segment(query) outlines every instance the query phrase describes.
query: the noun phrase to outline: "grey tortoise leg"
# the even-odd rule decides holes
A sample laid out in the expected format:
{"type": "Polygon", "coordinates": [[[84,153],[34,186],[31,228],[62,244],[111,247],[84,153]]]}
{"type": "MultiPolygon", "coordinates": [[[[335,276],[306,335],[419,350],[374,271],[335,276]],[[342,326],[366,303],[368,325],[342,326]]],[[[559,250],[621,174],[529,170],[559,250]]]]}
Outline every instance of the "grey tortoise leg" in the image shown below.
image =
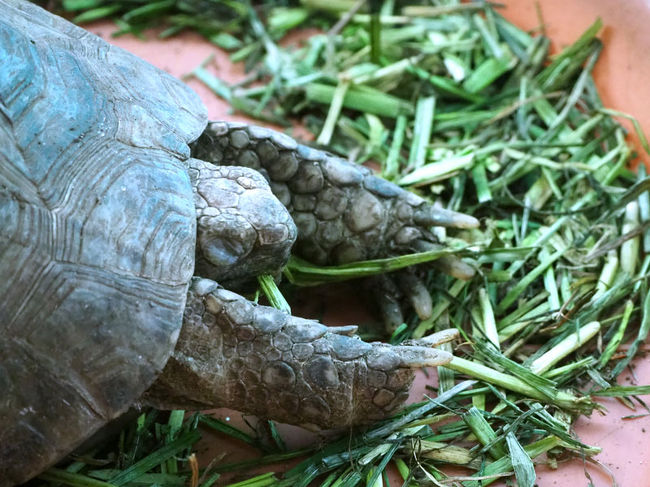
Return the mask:
{"type": "Polygon", "coordinates": [[[266,180],[256,171],[246,167],[218,166],[196,159],[189,159],[188,170],[193,188],[197,218],[197,237],[195,274],[215,280],[232,289],[244,287],[258,275],[268,273],[278,276],[289,257],[291,248],[295,241],[297,232],[296,227],[289,213],[273,194],[266,180]]]}
{"type": "Polygon", "coordinates": [[[430,347],[455,338],[456,334],[448,331],[405,345],[393,346],[380,343],[366,343],[355,336],[356,326],[328,327],[315,321],[298,318],[273,308],[257,305],[207,279],[195,278],[190,285],[183,327],[175,351],[158,380],[145,395],[145,401],[159,408],[202,408],[227,407],[259,416],[311,428],[338,428],[375,421],[394,413],[404,402],[414,375],[414,368],[444,364],[451,360],[452,354],[430,347]]]}
{"type": "MultiPolygon", "coordinates": [[[[266,128],[237,123],[219,121],[210,123],[202,135],[192,146],[193,156],[220,165],[234,165],[250,167],[258,171],[268,179],[273,192],[291,213],[298,229],[297,243],[294,249],[296,254],[316,264],[329,265],[441,248],[430,228],[434,226],[469,228],[479,226],[475,218],[435,207],[416,195],[374,175],[368,168],[350,163],[329,153],[301,145],[286,135],[266,128]]],[[[397,280],[400,293],[422,319],[431,311],[431,298],[422,283],[415,279],[412,272],[397,280]]],[[[385,278],[366,281],[380,306],[388,331],[402,323],[401,306],[392,306],[399,299],[393,294],[391,303],[385,303],[378,297],[390,295],[385,278]]],[[[453,257],[447,257],[434,262],[433,266],[455,277],[469,280],[474,274],[474,270],[461,260],[453,257]]]]}
{"type": "MultiPolygon", "coordinates": [[[[421,250],[421,246],[438,243],[429,229],[433,225],[463,228],[477,227],[478,221],[473,217],[434,207],[418,196],[374,175],[368,168],[350,163],[331,154],[302,145],[284,134],[262,127],[220,121],[210,123],[202,135],[192,146],[193,156],[218,165],[230,165],[250,167],[260,172],[269,180],[272,191],[291,213],[298,228],[297,252],[315,264],[337,264],[421,250]]],[[[458,272],[471,272],[471,270],[458,268],[458,272]]]]}

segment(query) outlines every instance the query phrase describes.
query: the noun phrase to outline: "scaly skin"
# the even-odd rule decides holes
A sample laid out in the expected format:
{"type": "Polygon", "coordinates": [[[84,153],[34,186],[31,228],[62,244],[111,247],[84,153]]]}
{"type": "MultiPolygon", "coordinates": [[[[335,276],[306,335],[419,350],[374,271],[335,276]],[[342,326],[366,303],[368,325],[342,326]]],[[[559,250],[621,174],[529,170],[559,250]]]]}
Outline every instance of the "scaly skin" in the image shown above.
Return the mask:
{"type": "Polygon", "coordinates": [[[196,159],[189,159],[188,170],[193,190],[197,221],[197,237],[195,274],[218,282],[228,289],[242,289],[262,273],[278,275],[289,257],[291,248],[296,238],[296,227],[285,207],[275,198],[267,182],[259,172],[245,167],[218,166],[196,159]]]}
{"type": "Polygon", "coordinates": [[[203,408],[226,407],[310,428],[340,428],[355,424],[367,423],[384,418],[400,407],[408,395],[415,368],[446,364],[451,358],[451,354],[430,347],[454,338],[456,334],[447,332],[408,345],[394,346],[381,343],[365,343],[355,336],[356,327],[327,327],[315,321],[295,317],[276,309],[255,304],[207,279],[194,278],[189,289],[183,327],[175,351],[158,380],[146,394],[145,400],[160,408],[203,408]]]}
{"type": "Polygon", "coordinates": [[[217,284],[227,283],[228,287],[244,283],[260,273],[278,271],[285,263],[296,237],[296,228],[287,210],[273,195],[268,183],[261,174],[253,169],[234,166],[218,166],[196,159],[190,159],[187,164],[193,190],[197,221],[196,274],[203,277],[193,279],[189,289],[181,334],[175,350],[158,380],[146,395],[146,400],[160,408],[210,408],[224,406],[265,417],[313,428],[337,428],[381,419],[394,412],[405,401],[412,380],[414,367],[440,365],[451,359],[450,354],[424,346],[392,346],[378,343],[368,344],[353,336],[357,327],[329,328],[314,321],[302,319],[265,306],[258,306],[217,284]]]}
{"type": "MultiPolygon", "coordinates": [[[[329,265],[435,249],[441,246],[429,228],[434,225],[467,228],[478,226],[476,218],[434,207],[418,196],[374,175],[369,169],[348,162],[331,154],[302,145],[284,134],[265,128],[238,123],[218,121],[209,123],[203,134],[192,146],[193,156],[221,166],[244,166],[258,171],[268,179],[273,192],[290,213],[298,229],[298,235],[294,252],[315,264],[329,265]]],[[[414,309],[422,320],[428,318],[432,308],[431,297],[414,270],[407,270],[389,277],[385,276],[366,280],[367,286],[374,295],[388,332],[392,331],[403,322],[402,311],[404,301],[414,309]]],[[[458,258],[448,257],[434,262],[433,266],[458,278],[466,279],[473,276],[474,270],[458,258]]]]}
{"type": "Polygon", "coordinates": [[[353,164],[333,155],[301,145],[286,135],[266,128],[230,122],[210,122],[200,138],[192,146],[193,156],[215,164],[249,167],[258,171],[268,178],[273,192],[291,213],[298,229],[297,253],[316,264],[337,264],[410,252],[431,248],[437,241],[428,228],[433,225],[464,227],[477,226],[475,218],[439,209],[435,209],[420,197],[376,176],[367,168],[353,164]]]}

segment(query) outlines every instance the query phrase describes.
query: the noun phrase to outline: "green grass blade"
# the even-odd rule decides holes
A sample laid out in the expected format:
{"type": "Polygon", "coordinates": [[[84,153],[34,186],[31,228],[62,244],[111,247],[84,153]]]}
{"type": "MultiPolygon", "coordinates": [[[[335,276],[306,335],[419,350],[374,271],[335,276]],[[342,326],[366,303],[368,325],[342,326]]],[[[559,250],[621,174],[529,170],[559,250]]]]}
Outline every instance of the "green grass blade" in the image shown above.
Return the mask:
{"type": "Polygon", "coordinates": [[[257,277],[258,283],[262,291],[268,300],[272,307],[291,314],[291,307],[280,291],[275,280],[271,275],[265,274],[257,277]]]}
{"type": "Polygon", "coordinates": [[[201,435],[198,431],[195,430],[184,433],[175,440],[157,450],[118,474],[109,480],[110,483],[118,487],[125,485],[137,479],[141,476],[173,456],[188,448],[198,441],[201,435]]]}
{"type": "Polygon", "coordinates": [[[536,475],[534,466],[530,457],[521,445],[513,433],[511,431],[506,434],[506,440],[508,447],[511,463],[514,470],[517,481],[517,485],[520,487],[535,487],[536,475]]]}

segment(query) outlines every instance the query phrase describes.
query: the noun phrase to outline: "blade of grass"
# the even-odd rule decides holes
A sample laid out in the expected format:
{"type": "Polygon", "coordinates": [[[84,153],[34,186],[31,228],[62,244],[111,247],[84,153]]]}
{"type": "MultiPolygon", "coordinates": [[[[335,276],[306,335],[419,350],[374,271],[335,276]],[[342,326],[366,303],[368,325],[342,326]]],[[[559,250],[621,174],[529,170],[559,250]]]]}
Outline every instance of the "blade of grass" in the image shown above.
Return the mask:
{"type": "MultiPolygon", "coordinates": [[[[488,477],[494,476],[494,477],[479,481],[468,481],[463,483],[463,487],[481,487],[490,484],[499,479],[498,474],[510,471],[513,467],[511,456],[508,455],[486,466],[481,473],[476,475],[488,477]]],[[[560,439],[553,436],[549,436],[528,445],[524,447],[524,452],[529,458],[534,458],[560,445],[561,443],[560,439]]]]}
{"type": "MultiPolygon", "coordinates": [[[[342,104],[345,108],[387,117],[394,118],[402,114],[408,114],[412,112],[412,108],[406,101],[391,95],[386,94],[369,87],[363,87],[351,86],[344,95],[342,104]]],[[[324,104],[329,106],[334,98],[336,88],[332,86],[319,83],[310,83],[304,88],[307,99],[315,102],[324,104]]]]}
{"type": "Polygon", "coordinates": [[[573,333],[567,337],[543,355],[532,362],[530,367],[532,371],[537,374],[541,374],[549,370],[552,366],[583,345],[600,331],[601,326],[599,322],[595,321],[586,324],[577,331],[577,333],[573,333]]]}
{"type": "Polygon", "coordinates": [[[625,307],[623,315],[617,328],[615,333],[607,344],[601,356],[599,363],[600,368],[604,367],[612,357],[623,339],[634,308],[634,302],[630,300],[626,300],[625,307]]]}
{"type": "Polygon", "coordinates": [[[521,445],[513,433],[510,430],[506,435],[506,442],[508,446],[509,454],[511,463],[514,470],[517,481],[518,487],[534,487],[536,479],[535,469],[530,457],[521,445]]]}
{"type": "Polygon", "coordinates": [[[369,276],[401,269],[410,266],[434,261],[445,256],[459,253],[459,249],[442,248],[434,250],[403,255],[398,257],[363,261],[335,266],[316,266],[296,257],[292,256],[284,270],[285,275],[291,283],[300,286],[311,286],[329,282],[335,282],[369,276]]]}
{"type": "Polygon", "coordinates": [[[636,337],[627,352],[625,358],[619,361],[615,367],[612,374],[615,377],[628,365],[637,352],[640,346],[646,339],[650,330],[650,292],[646,292],[643,301],[641,312],[642,320],[636,337]]]}
{"type": "Polygon", "coordinates": [[[395,128],[393,132],[393,137],[388,156],[387,156],[382,176],[390,181],[396,178],[399,172],[399,163],[401,148],[403,144],[407,123],[407,119],[404,115],[399,115],[396,120],[395,128]]]}
{"type": "Polygon", "coordinates": [[[291,309],[289,304],[280,291],[273,277],[268,274],[257,276],[258,283],[262,291],[268,300],[272,307],[291,314],[291,309]]]}
{"type": "Polygon", "coordinates": [[[422,166],[425,161],[427,149],[431,136],[431,132],[433,123],[435,106],[436,101],[435,97],[424,97],[419,99],[416,105],[416,110],[413,131],[413,139],[409,155],[408,164],[408,169],[416,169],[422,166]]]}
{"type": "Polygon", "coordinates": [[[462,417],[482,445],[485,446],[490,445],[488,451],[493,459],[498,459],[505,455],[506,453],[503,442],[496,442],[497,434],[485,418],[480,410],[475,407],[471,407],[462,417]]]}
{"type": "Polygon", "coordinates": [[[479,363],[473,362],[454,356],[451,362],[443,366],[455,371],[486,382],[543,402],[554,404],[570,411],[579,412],[591,411],[594,406],[588,398],[580,398],[559,390],[551,400],[537,389],[527,384],[523,381],[511,375],[500,372],[479,363]]]}
{"type": "Polygon", "coordinates": [[[137,479],[142,475],[148,472],[153,468],[196,443],[200,437],[200,432],[193,430],[180,435],[177,439],[162,447],[134,464],[130,467],[122,471],[114,477],[108,480],[110,483],[118,487],[125,485],[137,479]]]}
{"type": "Polygon", "coordinates": [[[567,249],[562,249],[555,252],[540,262],[540,264],[532,270],[514,286],[510,289],[502,301],[498,304],[497,309],[498,312],[503,312],[509,308],[532,282],[545,272],[552,264],[563,256],[567,249]]]}
{"type": "Polygon", "coordinates": [[[323,145],[327,145],[330,141],[335,129],[338,118],[344,102],[344,99],[348,91],[350,84],[348,81],[342,81],[335,88],[326,119],[321,132],[317,140],[317,143],[323,145]]]}
{"type": "Polygon", "coordinates": [[[49,482],[60,483],[73,487],[117,487],[116,484],[91,478],[85,475],[69,472],[55,468],[51,468],[44,472],[38,475],[38,479],[49,482]]]}

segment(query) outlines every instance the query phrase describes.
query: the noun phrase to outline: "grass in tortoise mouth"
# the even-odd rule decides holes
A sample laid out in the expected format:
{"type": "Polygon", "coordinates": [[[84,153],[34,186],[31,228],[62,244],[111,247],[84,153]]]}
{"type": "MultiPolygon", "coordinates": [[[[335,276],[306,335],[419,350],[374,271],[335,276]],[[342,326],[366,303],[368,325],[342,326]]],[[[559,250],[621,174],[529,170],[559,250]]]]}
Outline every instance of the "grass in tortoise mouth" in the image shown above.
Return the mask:
{"type": "MultiPolygon", "coordinates": [[[[289,471],[258,475],[229,487],[307,486],[316,479],[322,486],[389,485],[385,468],[394,465],[408,487],[421,484],[479,486],[514,474],[520,487],[535,485],[534,459],[544,453],[549,464],[572,455],[590,458],[600,448],[583,444],[569,432],[574,419],[599,407],[592,397],[609,396],[647,408],[638,395],[650,394],[650,386],[618,387],[615,380],[637,354],[650,329],[648,281],[650,238],[650,181],[642,164],[636,174],[627,168],[635,155],[617,118],[628,117],[603,106],[590,73],[603,46],[596,36],[602,25],[598,19],[575,43],[549,58],[549,38],[531,35],[505,20],[495,8],[481,2],[428,5],[395,1],[305,0],[299,3],[258,2],[254,10],[247,2],[192,0],[132,1],[68,0],[48,4],[73,14],[78,22],[114,17],[120,33],[140,33],[148,27],[164,25],[163,37],[191,28],[230,53],[233,62],[244,62],[255,75],[234,87],[215,77],[203,63],[191,73],[239,111],[259,120],[287,125],[300,118],[315,135],[318,144],[361,163],[371,160],[379,164],[381,175],[430,199],[446,201],[449,209],[480,217],[484,229],[443,237],[448,246],[481,271],[469,282],[438,276],[429,282],[435,304],[432,317],[422,322],[412,315],[389,339],[393,343],[449,327],[458,328],[465,339],[451,363],[439,369],[438,397],[410,406],[397,416],[365,430],[354,431],[323,447],[288,452],[272,421],[267,423],[268,442],[201,413],[143,411],[116,439],[39,476],[42,484],[98,487],[142,485],[210,487],[222,474],[298,457],[304,459],[289,471]],[[260,448],[261,456],[238,464],[213,464],[200,469],[191,450],[206,427],[260,448]],[[299,48],[282,48],[277,43],[289,30],[309,24],[322,29],[299,48]],[[465,466],[467,477],[446,475],[445,465],[465,466]]],[[[323,269],[293,257],[284,273],[293,286],[313,285],[381,273],[439,257],[440,252],[431,252],[323,269]]],[[[271,303],[280,308],[289,306],[271,280],[260,275],[260,287],[271,303]]],[[[637,122],[631,119],[646,152],[650,150],[637,122]]]]}

